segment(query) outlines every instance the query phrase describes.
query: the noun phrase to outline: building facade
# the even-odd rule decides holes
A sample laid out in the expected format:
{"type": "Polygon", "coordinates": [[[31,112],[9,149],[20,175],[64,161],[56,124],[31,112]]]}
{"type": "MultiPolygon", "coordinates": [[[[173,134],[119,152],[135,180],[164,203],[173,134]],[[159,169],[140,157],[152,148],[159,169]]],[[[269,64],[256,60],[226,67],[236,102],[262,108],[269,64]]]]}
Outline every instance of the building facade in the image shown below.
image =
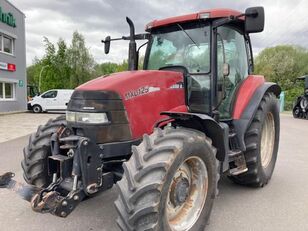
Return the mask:
{"type": "Polygon", "coordinates": [[[27,109],[27,91],[26,68],[26,58],[25,35],[25,15],[7,0],[0,0],[0,112],[23,111],[27,109]]]}

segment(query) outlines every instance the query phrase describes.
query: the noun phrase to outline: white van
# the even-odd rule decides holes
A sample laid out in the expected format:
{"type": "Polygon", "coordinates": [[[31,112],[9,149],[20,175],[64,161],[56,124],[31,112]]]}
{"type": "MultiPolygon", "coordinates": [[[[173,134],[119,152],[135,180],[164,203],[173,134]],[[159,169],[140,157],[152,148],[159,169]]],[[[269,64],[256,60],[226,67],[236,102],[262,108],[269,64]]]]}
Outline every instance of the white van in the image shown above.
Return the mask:
{"type": "Polygon", "coordinates": [[[32,100],[28,102],[28,110],[32,110],[35,113],[37,113],[49,111],[65,111],[67,107],[67,105],[74,90],[68,89],[54,89],[47,91],[38,96],[34,96],[32,100]]]}

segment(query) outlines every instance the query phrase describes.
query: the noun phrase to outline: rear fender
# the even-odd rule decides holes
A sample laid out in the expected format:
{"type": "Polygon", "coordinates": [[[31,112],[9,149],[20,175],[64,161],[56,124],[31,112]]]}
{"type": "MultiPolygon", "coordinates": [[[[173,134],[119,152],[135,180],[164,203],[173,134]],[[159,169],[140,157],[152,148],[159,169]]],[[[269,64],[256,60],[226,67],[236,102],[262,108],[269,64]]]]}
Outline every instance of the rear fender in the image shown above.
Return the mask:
{"type": "Polygon", "coordinates": [[[200,131],[206,134],[212,141],[213,145],[217,150],[216,158],[220,161],[224,161],[226,154],[229,150],[228,145],[228,138],[229,128],[227,124],[223,123],[218,123],[211,117],[207,115],[203,114],[192,113],[180,112],[163,112],[160,114],[168,116],[173,119],[172,124],[184,127],[195,129],[200,131]]]}
{"type": "Polygon", "coordinates": [[[242,151],[246,151],[246,146],[244,140],[244,136],[248,128],[251,123],[264,95],[268,92],[272,92],[273,93],[278,97],[280,96],[281,90],[280,86],[274,83],[269,82],[265,82],[265,83],[258,87],[250,100],[248,104],[245,108],[239,119],[233,119],[233,124],[235,128],[235,130],[237,134],[239,144],[242,151]]]}

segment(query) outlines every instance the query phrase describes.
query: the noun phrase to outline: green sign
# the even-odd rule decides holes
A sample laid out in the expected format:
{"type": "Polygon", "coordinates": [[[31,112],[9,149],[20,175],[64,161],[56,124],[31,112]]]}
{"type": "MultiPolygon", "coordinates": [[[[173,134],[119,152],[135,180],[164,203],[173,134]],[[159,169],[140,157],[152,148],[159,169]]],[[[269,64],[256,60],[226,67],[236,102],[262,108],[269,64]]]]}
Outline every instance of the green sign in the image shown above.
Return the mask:
{"type": "Polygon", "coordinates": [[[0,21],[10,26],[15,28],[16,26],[16,20],[12,14],[13,13],[8,12],[10,13],[7,13],[3,12],[1,6],[0,9],[0,21]]]}
{"type": "Polygon", "coordinates": [[[23,87],[24,85],[24,81],[23,80],[19,80],[18,85],[19,87],[23,87]]]}

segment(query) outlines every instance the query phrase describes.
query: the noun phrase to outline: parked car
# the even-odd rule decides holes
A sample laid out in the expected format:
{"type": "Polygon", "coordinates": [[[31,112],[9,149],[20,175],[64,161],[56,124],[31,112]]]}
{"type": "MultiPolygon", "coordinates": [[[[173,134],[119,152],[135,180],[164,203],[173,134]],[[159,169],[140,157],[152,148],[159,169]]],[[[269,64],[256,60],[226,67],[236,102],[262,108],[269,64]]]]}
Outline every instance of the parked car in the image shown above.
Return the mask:
{"type": "Polygon", "coordinates": [[[73,92],[73,90],[69,89],[54,89],[47,91],[38,96],[34,96],[32,100],[28,102],[28,110],[32,110],[35,113],[37,113],[49,111],[65,111],[67,107],[67,103],[68,103],[73,92]]]}

